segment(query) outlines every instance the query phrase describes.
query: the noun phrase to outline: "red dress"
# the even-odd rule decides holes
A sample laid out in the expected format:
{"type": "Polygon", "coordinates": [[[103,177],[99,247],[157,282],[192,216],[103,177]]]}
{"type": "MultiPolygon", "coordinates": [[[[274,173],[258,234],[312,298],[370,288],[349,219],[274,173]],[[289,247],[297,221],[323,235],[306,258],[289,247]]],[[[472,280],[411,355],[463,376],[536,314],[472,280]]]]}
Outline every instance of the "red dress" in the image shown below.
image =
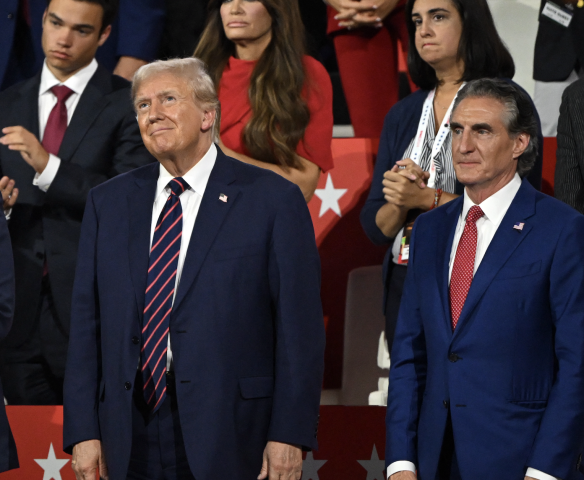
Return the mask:
{"type": "MultiPolygon", "coordinates": [[[[306,78],[303,97],[307,103],[310,114],[310,120],[305,132],[304,137],[299,143],[296,149],[296,154],[319,166],[323,172],[333,168],[331,145],[333,125],[332,100],[332,87],[329,75],[321,64],[310,56],[304,56],[304,63],[306,78]]],[[[223,73],[219,88],[219,99],[221,103],[221,126],[220,131],[221,139],[225,146],[239,153],[250,156],[242,141],[242,133],[245,126],[250,119],[252,114],[248,93],[251,76],[256,62],[241,60],[231,57],[223,73]]]]}

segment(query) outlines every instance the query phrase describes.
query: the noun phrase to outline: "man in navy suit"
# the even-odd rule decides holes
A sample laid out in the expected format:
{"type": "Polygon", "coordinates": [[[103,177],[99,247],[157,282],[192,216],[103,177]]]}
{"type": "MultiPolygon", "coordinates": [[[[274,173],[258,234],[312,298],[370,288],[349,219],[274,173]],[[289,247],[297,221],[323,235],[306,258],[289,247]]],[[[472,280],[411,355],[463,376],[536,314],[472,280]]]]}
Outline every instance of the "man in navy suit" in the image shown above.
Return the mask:
{"type": "Polygon", "coordinates": [[[584,432],[584,216],[556,200],[534,190],[523,177],[532,166],[536,155],[536,125],[533,109],[526,95],[504,81],[486,79],[470,82],[459,94],[452,113],[453,159],[458,180],[465,185],[465,193],[458,200],[421,216],[414,227],[408,272],[392,351],[387,418],[387,442],[386,461],[390,479],[489,480],[551,479],[576,480],[584,473],[582,459],[584,432]]]}
{"type": "Polygon", "coordinates": [[[300,479],[303,449],[315,448],[324,352],[324,330],[320,297],[320,265],[310,215],[299,188],[271,172],[244,164],[223,154],[213,142],[219,131],[219,104],[212,81],[199,59],[159,61],[141,68],[134,78],[133,99],[144,144],[160,163],[135,170],[90,191],[84,217],[73,298],[70,345],[65,382],[64,450],[73,453],[72,464],[78,479],[95,479],[95,470],[112,479],[300,479]]]}

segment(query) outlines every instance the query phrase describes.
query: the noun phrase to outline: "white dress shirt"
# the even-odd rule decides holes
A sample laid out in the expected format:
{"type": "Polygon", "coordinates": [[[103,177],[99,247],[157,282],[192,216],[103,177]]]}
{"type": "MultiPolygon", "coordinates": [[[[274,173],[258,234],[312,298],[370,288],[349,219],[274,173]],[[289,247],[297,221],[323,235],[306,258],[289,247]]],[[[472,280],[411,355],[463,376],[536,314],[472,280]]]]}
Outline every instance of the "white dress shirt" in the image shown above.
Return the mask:
{"type": "MultiPolygon", "coordinates": [[[[40,83],[38,103],[39,123],[39,141],[42,142],[45,130],[50,114],[57,102],[56,96],[52,93],[51,88],[60,85],[68,86],[73,92],[65,102],[67,110],[67,123],[69,124],[82,94],[90,80],[99,66],[94,58],[90,64],[80,70],[74,75],[62,83],[56,78],[46,65],[46,60],[43,66],[40,83]]],[[[60,165],[61,160],[55,154],[50,154],[47,165],[41,174],[36,174],[32,183],[46,193],[56,175],[60,165]]]]}
{"type": "MultiPolygon", "coordinates": [[[[521,177],[516,173],[514,178],[504,187],[481,203],[480,206],[484,214],[476,223],[478,236],[474,270],[476,272],[496,232],[521,185],[521,177]]],[[[469,197],[465,188],[463,208],[457,224],[450,257],[449,274],[449,282],[451,275],[457,248],[465,227],[466,218],[471,207],[475,205],[469,197]]],[[[389,465],[387,473],[388,478],[395,473],[402,471],[416,472],[416,466],[410,461],[398,461],[389,465]]],[[[538,480],[560,480],[556,478],[533,468],[528,468],[525,475],[538,480]]]]}
{"type": "MultiPolygon", "coordinates": [[[[179,198],[183,213],[182,234],[177,269],[173,302],[177,292],[191,236],[202,199],[212,170],[215,164],[217,153],[216,147],[213,143],[208,151],[198,163],[181,177],[189,184],[190,188],[181,194],[179,198]]],[[[167,186],[174,177],[161,164],[153,207],[151,228],[150,245],[152,245],[156,224],[171,191],[167,186]]],[[[171,370],[172,354],[169,333],[167,356],[167,370],[171,370]]]]}

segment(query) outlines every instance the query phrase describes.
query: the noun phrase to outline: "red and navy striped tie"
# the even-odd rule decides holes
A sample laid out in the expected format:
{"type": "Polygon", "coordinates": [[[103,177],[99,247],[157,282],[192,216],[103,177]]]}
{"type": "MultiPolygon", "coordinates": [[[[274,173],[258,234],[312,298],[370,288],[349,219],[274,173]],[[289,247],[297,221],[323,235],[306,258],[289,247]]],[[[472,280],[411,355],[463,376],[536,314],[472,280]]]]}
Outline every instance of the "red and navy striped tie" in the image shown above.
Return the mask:
{"type": "Polygon", "coordinates": [[[171,192],[161,213],[156,226],[151,247],[142,331],[141,366],[143,379],[144,397],[148,406],[153,414],[159,408],[166,396],[166,382],[167,350],[170,314],[172,310],[176,280],[178,260],[181,243],[183,214],[179,196],[190,187],[185,180],[179,177],[170,181],[168,185],[171,192]]]}

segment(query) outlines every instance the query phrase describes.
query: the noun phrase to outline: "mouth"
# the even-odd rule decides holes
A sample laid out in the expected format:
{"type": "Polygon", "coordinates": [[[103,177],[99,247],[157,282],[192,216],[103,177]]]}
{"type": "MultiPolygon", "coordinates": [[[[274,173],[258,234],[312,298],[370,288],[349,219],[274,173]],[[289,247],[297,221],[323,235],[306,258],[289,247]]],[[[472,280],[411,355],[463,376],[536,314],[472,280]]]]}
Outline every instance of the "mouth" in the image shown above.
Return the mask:
{"type": "Polygon", "coordinates": [[[248,25],[248,23],[239,21],[232,21],[234,22],[229,22],[227,25],[227,27],[234,28],[238,28],[247,27],[248,25]]]}
{"type": "Polygon", "coordinates": [[[70,58],[70,54],[69,56],[67,53],[59,51],[51,51],[51,55],[57,58],[62,59],[66,59],[70,58]]]}
{"type": "Polygon", "coordinates": [[[170,128],[158,128],[150,133],[149,136],[153,136],[159,133],[170,130],[170,128]]]}

